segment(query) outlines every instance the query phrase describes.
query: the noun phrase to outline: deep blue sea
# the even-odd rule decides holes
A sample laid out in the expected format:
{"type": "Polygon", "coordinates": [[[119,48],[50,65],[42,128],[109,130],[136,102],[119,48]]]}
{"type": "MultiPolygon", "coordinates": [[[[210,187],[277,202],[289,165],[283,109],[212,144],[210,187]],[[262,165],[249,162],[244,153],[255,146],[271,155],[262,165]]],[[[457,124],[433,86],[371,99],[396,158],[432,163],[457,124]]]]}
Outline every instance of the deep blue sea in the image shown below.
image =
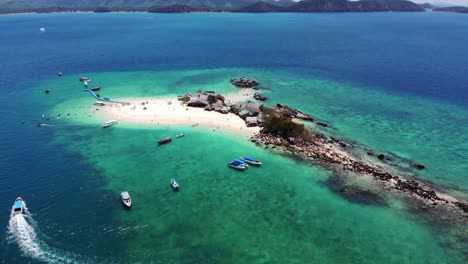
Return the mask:
{"type": "MultiPolygon", "coordinates": [[[[282,91],[270,96],[300,105],[310,111],[322,109],[317,115],[335,125],[342,136],[357,139],[375,147],[435,164],[420,176],[466,197],[468,189],[466,127],[468,108],[468,15],[439,12],[413,13],[395,13],[344,14],[163,14],[129,13],[26,14],[0,16],[0,139],[0,263],[61,263],[78,258],[83,262],[148,263],[169,263],[166,258],[178,255],[177,251],[153,249],[162,245],[142,244],[140,249],[126,253],[120,239],[135,243],[161,239],[164,227],[155,225],[157,236],[149,232],[144,239],[135,234],[122,233],[105,230],[123,230],[140,225],[137,220],[123,225],[112,212],[122,209],[111,202],[114,196],[109,190],[112,183],[105,166],[95,166],[79,151],[71,151],[56,132],[34,127],[45,104],[30,96],[31,92],[46,89],[45,85],[61,71],[65,76],[108,72],[119,73],[143,71],[192,71],[218,69],[249,69],[258,74],[266,72],[262,81],[275,88],[275,81],[282,91]],[[26,241],[20,247],[8,228],[11,205],[17,196],[23,196],[32,214],[23,232],[34,232],[36,236],[25,236],[26,241]],[[285,92],[289,89],[303,93],[288,100],[285,92]],[[447,139],[447,144],[432,143],[430,138],[447,139]],[[424,153],[418,151],[426,141],[429,147],[424,153]],[[322,106],[316,108],[306,106],[312,102],[322,106]],[[395,131],[395,124],[404,124],[395,131]],[[432,124],[431,116],[439,120],[432,124]],[[345,117],[352,112],[355,117],[345,117]],[[160,255],[152,255],[152,249],[160,255]]],[[[443,263],[462,263],[467,253],[462,244],[455,248],[442,238],[426,249],[415,248],[417,259],[403,255],[400,259],[397,247],[392,258],[379,259],[379,254],[386,255],[384,248],[359,247],[360,240],[379,238],[380,231],[353,232],[346,229],[355,244],[341,259],[333,244],[348,243],[346,239],[335,237],[327,243],[308,250],[303,249],[289,257],[286,243],[275,245],[273,238],[242,244],[246,247],[265,243],[266,247],[254,253],[246,249],[241,253],[222,248],[223,254],[213,256],[199,245],[183,252],[197,257],[176,258],[173,263],[237,263],[380,263],[424,263],[443,263]],[[436,257],[425,260],[419,249],[435,252],[436,257]],[[315,258],[306,260],[300,258],[313,250],[315,258]]],[[[440,237],[440,233],[411,218],[389,209],[379,209],[398,219],[405,219],[405,230],[422,225],[421,238],[440,237]]],[[[288,229],[289,223],[278,220],[275,226],[278,237],[310,243],[308,240],[288,229]]],[[[92,133],[84,130],[67,138],[70,143],[85,142],[92,133]]],[[[224,240],[232,248],[243,248],[235,243],[239,237],[217,236],[217,244],[224,240]]],[[[352,217],[340,216],[339,221],[350,221],[346,225],[357,225],[352,217]]],[[[394,239],[406,239],[402,231],[394,239]]],[[[380,229],[376,220],[368,225],[380,229]]],[[[188,241],[176,248],[183,250],[188,241]]],[[[296,202],[305,206],[307,199],[296,202]]],[[[248,228],[241,223],[236,228],[248,228]]],[[[306,225],[300,220],[297,225],[306,225]]]]}

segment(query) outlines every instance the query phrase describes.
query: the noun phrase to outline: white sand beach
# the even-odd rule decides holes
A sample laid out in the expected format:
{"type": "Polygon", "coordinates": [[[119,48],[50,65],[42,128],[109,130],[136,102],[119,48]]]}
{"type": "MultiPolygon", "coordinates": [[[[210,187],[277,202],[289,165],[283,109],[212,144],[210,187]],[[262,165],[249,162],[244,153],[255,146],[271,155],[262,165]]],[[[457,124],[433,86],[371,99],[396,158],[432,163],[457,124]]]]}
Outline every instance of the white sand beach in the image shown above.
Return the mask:
{"type": "MultiPolygon", "coordinates": [[[[247,127],[244,121],[238,116],[232,113],[224,114],[212,111],[206,111],[202,108],[188,107],[173,97],[159,97],[157,98],[119,98],[119,101],[128,102],[128,105],[110,104],[100,107],[100,111],[95,112],[99,116],[108,119],[114,119],[121,123],[153,124],[154,125],[179,125],[198,126],[214,130],[220,130],[246,136],[251,136],[260,131],[260,127],[247,127]]],[[[235,94],[235,97],[229,96],[232,101],[239,101],[251,98],[251,94],[235,94]]]]}

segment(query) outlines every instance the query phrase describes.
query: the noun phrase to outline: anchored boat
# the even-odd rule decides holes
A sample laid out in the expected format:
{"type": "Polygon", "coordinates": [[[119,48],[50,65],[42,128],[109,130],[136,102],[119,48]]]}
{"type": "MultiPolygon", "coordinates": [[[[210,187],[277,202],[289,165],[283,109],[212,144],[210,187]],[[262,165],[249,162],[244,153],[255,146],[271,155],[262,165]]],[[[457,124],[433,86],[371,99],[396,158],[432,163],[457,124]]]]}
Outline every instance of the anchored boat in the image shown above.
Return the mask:
{"type": "Polygon", "coordinates": [[[176,135],[176,138],[184,137],[186,135],[183,133],[179,133],[181,134],[176,135]]]}
{"type": "Polygon", "coordinates": [[[11,214],[14,215],[22,214],[27,213],[27,211],[26,204],[21,197],[18,197],[15,201],[12,207],[12,209],[11,214]]]}
{"type": "Polygon", "coordinates": [[[235,161],[236,161],[243,164],[245,167],[249,167],[249,164],[248,164],[242,160],[240,159],[235,159],[235,161]]]}
{"type": "Polygon", "coordinates": [[[253,158],[249,157],[242,157],[239,159],[250,165],[257,166],[261,166],[262,164],[262,162],[253,158]]]}
{"type": "Polygon", "coordinates": [[[109,121],[108,121],[102,124],[102,127],[105,128],[112,126],[118,123],[117,122],[116,120],[111,120],[109,121]]]}
{"type": "Polygon", "coordinates": [[[230,161],[227,165],[232,168],[235,169],[239,170],[243,170],[247,169],[246,164],[242,162],[240,162],[236,160],[231,160],[233,161],[230,161]]]}
{"type": "Polygon", "coordinates": [[[170,142],[171,142],[171,138],[169,137],[167,137],[157,142],[159,145],[166,144],[170,142]]]}
{"type": "Polygon", "coordinates": [[[178,191],[179,190],[179,186],[175,179],[171,179],[170,183],[172,188],[173,188],[174,191],[178,191]]]}
{"type": "Polygon", "coordinates": [[[126,190],[124,193],[123,191],[120,195],[121,200],[124,205],[128,208],[130,208],[132,203],[131,202],[131,198],[128,192],[126,190]]]}
{"type": "Polygon", "coordinates": [[[98,87],[92,88],[89,90],[95,91],[99,91],[101,88],[99,85],[98,87]]]}

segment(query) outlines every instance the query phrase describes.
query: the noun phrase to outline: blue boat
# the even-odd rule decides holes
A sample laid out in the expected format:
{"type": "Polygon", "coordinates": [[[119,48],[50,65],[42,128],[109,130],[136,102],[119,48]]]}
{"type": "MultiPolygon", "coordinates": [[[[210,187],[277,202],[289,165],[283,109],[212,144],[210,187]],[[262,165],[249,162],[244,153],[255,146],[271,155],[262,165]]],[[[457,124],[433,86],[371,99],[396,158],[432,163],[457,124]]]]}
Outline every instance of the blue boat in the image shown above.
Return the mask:
{"type": "Polygon", "coordinates": [[[262,164],[262,162],[253,158],[249,157],[248,157],[244,156],[246,157],[241,157],[240,159],[245,162],[251,165],[256,166],[261,166],[262,164]]]}
{"type": "Polygon", "coordinates": [[[179,186],[175,179],[171,179],[170,183],[172,188],[173,188],[174,191],[178,191],[179,190],[179,186]]]}
{"type": "Polygon", "coordinates": [[[234,159],[234,161],[236,161],[240,163],[244,164],[245,167],[249,167],[249,164],[244,161],[240,159],[234,159]]]}
{"type": "Polygon", "coordinates": [[[232,168],[239,170],[245,170],[247,168],[245,163],[237,161],[238,160],[234,160],[230,161],[227,165],[232,168]]]}
{"type": "Polygon", "coordinates": [[[20,214],[23,214],[27,212],[26,204],[21,197],[18,197],[15,201],[12,207],[12,211],[11,212],[12,216],[20,214]]]}

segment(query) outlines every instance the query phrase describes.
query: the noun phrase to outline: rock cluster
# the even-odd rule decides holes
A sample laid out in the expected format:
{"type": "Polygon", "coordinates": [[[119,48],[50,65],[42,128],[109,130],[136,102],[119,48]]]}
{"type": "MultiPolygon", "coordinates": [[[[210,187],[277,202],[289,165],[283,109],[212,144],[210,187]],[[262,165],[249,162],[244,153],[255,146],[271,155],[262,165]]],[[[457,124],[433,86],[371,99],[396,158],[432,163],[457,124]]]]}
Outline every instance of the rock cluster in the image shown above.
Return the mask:
{"type": "Polygon", "coordinates": [[[311,116],[300,111],[296,109],[283,104],[277,104],[275,109],[278,111],[289,114],[290,115],[295,118],[308,121],[314,121],[314,118],[311,116]]]}
{"type": "Polygon", "coordinates": [[[255,93],[253,97],[255,97],[253,98],[260,101],[264,101],[268,99],[267,97],[261,94],[257,93],[255,93]]]}
{"type": "Polygon", "coordinates": [[[260,83],[253,79],[249,79],[242,77],[238,79],[231,79],[230,82],[234,85],[239,88],[251,88],[256,89],[260,84],[260,83]]]}
{"type": "MultiPolygon", "coordinates": [[[[348,143],[334,137],[328,138],[322,135],[315,136],[312,140],[308,141],[301,139],[285,139],[262,132],[251,139],[258,145],[263,145],[269,148],[277,148],[285,151],[303,159],[315,161],[346,171],[350,171],[362,175],[369,175],[380,182],[385,183],[386,186],[393,190],[411,194],[420,198],[427,204],[434,206],[437,202],[450,203],[460,208],[465,212],[468,212],[468,203],[457,201],[450,201],[439,196],[436,191],[420,182],[406,179],[402,176],[393,175],[379,167],[362,160],[353,157],[352,153],[346,151],[346,149],[338,151],[337,147],[348,148],[348,143]]],[[[385,155],[381,154],[378,159],[386,159],[385,155]]]]}

